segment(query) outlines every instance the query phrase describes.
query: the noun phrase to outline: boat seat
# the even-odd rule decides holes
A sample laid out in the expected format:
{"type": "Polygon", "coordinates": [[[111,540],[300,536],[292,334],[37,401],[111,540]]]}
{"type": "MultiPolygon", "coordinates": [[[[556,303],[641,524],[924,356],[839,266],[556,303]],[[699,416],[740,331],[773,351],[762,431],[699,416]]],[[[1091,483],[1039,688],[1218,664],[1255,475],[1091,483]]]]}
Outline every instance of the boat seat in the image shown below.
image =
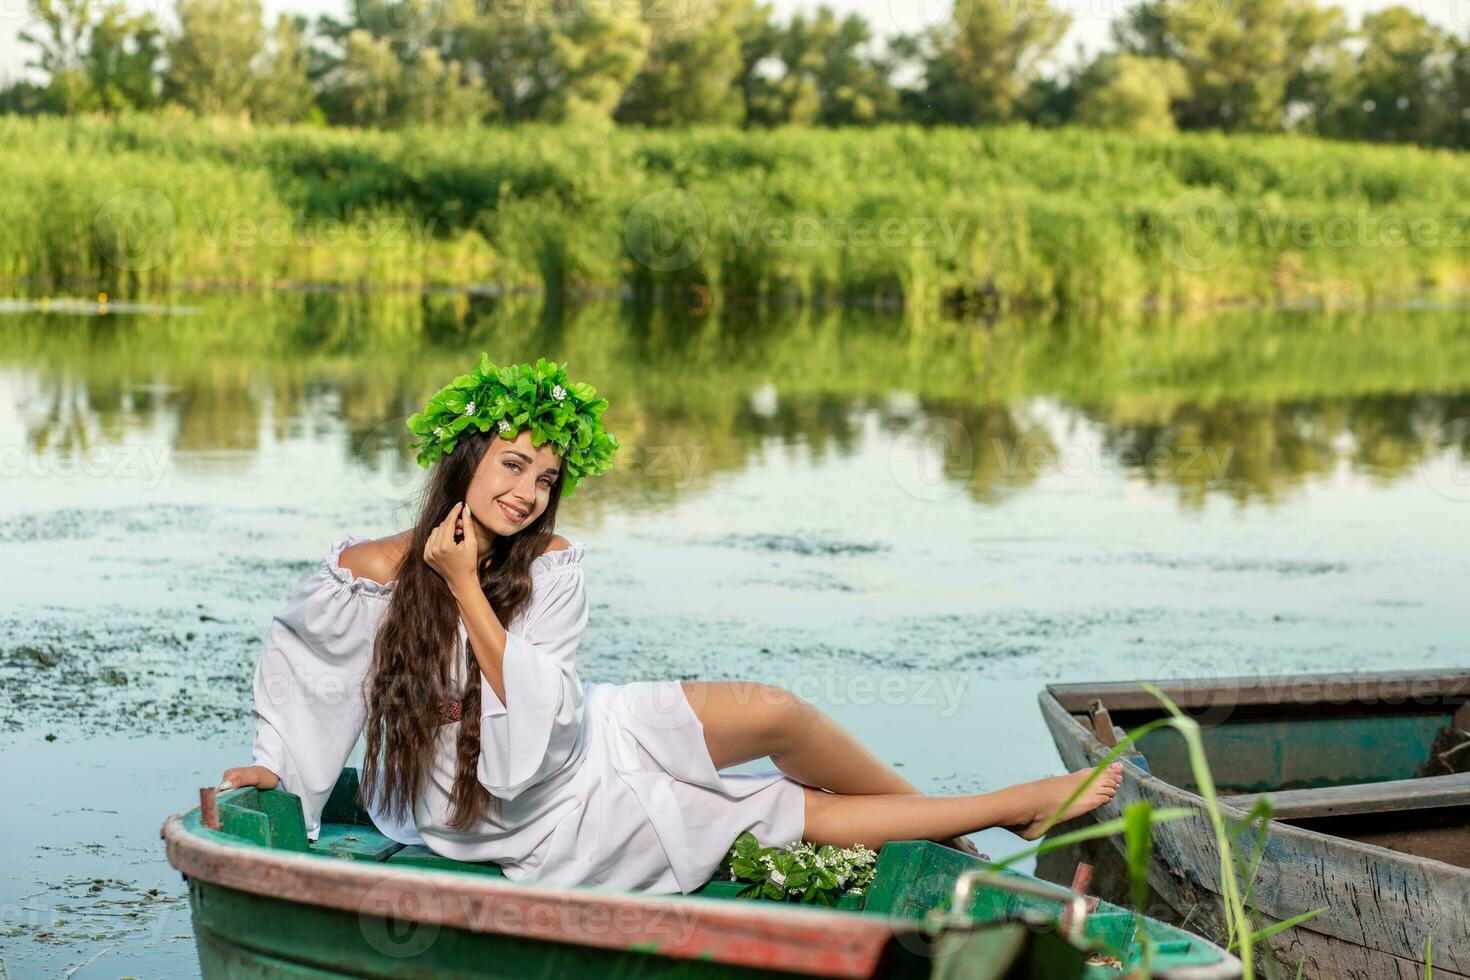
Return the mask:
{"type": "Polygon", "coordinates": [[[349,824],[322,824],[320,830],[318,840],[310,844],[311,853],[347,860],[383,862],[405,846],[387,837],[371,827],[349,824]]]}
{"type": "Polygon", "coordinates": [[[1264,797],[1272,800],[1272,819],[1288,820],[1347,815],[1383,813],[1470,805],[1470,774],[1457,774],[1358,784],[1291,790],[1280,790],[1269,793],[1221,796],[1219,802],[1248,811],[1264,797]]]}
{"type": "Polygon", "coordinates": [[[402,847],[391,854],[386,862],[395,867],[412,867],[433,870],[441,870],[504,877],[501,867],[493,862],[460,862],[438,855],[423,845],[410,845],[402,847]]]}

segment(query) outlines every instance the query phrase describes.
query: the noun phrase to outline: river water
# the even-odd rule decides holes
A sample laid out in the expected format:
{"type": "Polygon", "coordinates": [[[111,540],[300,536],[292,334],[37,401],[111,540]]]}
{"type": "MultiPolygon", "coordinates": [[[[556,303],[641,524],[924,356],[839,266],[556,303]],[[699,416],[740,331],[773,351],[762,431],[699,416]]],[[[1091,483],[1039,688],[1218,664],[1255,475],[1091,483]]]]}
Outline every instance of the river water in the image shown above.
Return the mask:
{"type": "MultiPolygon", "coordinates": [[[[197,971],[181,879],[165,862],[157,828],[228,766],[249,762],[249,673],[269,619],[340,535],[383,535],[408,526],[421,473],[406,453],[403,422],[436,387],[487,353],[500,363],[548,356],[611,399],[605,423],[623,441],[616,468],[562,503],[559,533],[584,543],[594,613],[578,660],[584,679],[749,678],[788,686],[839,719],[928,792],[967,794],[1060,770],[1034,696],[1046,682],[1465,665],[1470,542],[1470,320],[1453,309],[1337,314],[1254,311],[1129,323],[915,323],[838,310],[688,316],[599,304],[561,310],[526,301],[462,294],[205,294],[140,308],[0,303],[0,750],[7,792],[0,796],[0,977],[190,977],[197,971]]],[[[976,837],[991,854],[1015,849],[1016,839],[998,830],[976,837]]]]}

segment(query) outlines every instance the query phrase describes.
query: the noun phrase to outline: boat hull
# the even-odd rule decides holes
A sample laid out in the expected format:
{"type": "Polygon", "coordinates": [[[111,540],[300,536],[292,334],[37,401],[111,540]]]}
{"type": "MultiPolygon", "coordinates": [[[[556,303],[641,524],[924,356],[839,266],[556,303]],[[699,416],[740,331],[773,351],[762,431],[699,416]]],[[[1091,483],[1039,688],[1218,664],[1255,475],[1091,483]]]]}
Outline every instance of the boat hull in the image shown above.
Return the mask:
{"type": "MultiPolygon", "coordinates": [[[[194,934],[198,945],[201,974],[205,980],[241,980],[401,978],[408,980],[482,980],[499,977],[618,978],[657,978],[661,980],[721,980],[750,977],[750,968],[696,959],[648,955],[651,950],[631,940],[625,949],[557,943],[500,933],[484,933],[274,899],[194,880],[190,882],[194,934]]],[[[763,970],[760,975],[779,978],[811,976],[778,970],[763,970]]]]}
{"type": "MultiPolygon", "coordinates": [[[[1425,980],[1425,951],[1431,941],[1434,978],[1470,979],[1470,870],[1273,820],[1254,885],[1253,908],[1270,921],[1283,921],[1313,909],[1323,909],[1315,918],[1268,940],[1289,978],[1299,975],[1307,980],[1425,980]]],[[[1157,808],[1183,808],[1197,810],[1199,818],[1159,824],[1154,830],[1155,858],[1150,869],[1150,886],[1194,929],[1216,937],[1225,935],[1225,919],[1220,891],[1219,854],[1199,795],[1150,774],[1148,762],[1133,760],[1117,798],[1095,814],[1100,821],[1116,817],[1131,803],[1144,801],[1157,808]]],[[[1110,751],[1078,712],[1076,685],[1069,685],[1071,707],[1064,706],[1050,689],[1040,696],[1041,711],[1068,769],[1092,768],[1110,751]]],[[[1226,813],[1237,819],[1246,816],[1243,807],[1225,806],[1226,813]]],[[[1122,841],[1116,837],[1109,842],[1121,852],[1122,841]]]]}
{"type": "MultiPolygon", "coordinates": [[[[843,894],[834,909],[789,902],[739,899],[743,885],[717,877],[691,895],[666,895],[508,880],[496,866],[461,863],[392,842],[349,806],[329,806],[318,840],[307,842],[296,796],[246,787],[218,797],[169,818],[161,830],[170,862],[188,882],[203,977],[215,978],[558,977],[719,978],[735,976],[893,978],[948,980],[1105,980],[1117,974],[1089,956],[1107,954],[1134,962],[1151,950],[1158,980],[1237,980],[1240,963],[1195,935],[1103,903],[1088,913],[1082,898],[1014,872],[992,869],[974,857],[929,841],[894,841],[883,845],[873,880],[862,895],[843,894]],[[1078,927],[1064,936],[1058,926],[1065,907],[1078,927]]],[[[346,772],[338,787],[345,799],[356,785],[346,772]]]]}

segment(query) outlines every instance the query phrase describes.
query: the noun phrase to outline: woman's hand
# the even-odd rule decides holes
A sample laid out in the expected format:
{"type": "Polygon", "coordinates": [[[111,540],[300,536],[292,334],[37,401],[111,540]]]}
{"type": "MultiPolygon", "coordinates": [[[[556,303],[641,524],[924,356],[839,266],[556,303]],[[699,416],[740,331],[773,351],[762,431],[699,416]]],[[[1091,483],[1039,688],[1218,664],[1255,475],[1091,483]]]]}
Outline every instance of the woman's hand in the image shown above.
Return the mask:
{"type": "Polygon", "coordinates": [[[243,767],[237,767],[226,770],[218,787],[219,792],[244,786],[254,786],[263,790],[275,789],[279,782],[277,774],[263,766],[254,765],[243,767]]]}
{"type": "Polygon", "coordinates": [[[455,506],[431,534],[424,548],[424,559],[453,590],[469,584],[479,587],[478,563],[478,539],[467,502],[461,502],[455,506]]]}

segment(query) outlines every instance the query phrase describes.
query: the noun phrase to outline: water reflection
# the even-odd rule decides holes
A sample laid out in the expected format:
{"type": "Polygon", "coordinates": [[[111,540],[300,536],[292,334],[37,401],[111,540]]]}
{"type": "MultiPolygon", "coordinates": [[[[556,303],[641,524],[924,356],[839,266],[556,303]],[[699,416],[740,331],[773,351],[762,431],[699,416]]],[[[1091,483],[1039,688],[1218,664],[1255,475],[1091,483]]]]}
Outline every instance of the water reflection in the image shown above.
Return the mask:
{"type": "Polygon", "coordinates": [[[918,325],[850,311],[814,310],[682,317],[610,303],[562,308],[527,299],[455,293],[376,294],[301,292],[259,296],[222,293],[189,298],[189,312],[94,316],[23,309],[0,318],[0,355],[24,453],[67,456],[119,445],[166,446],[176,459],[237,457],[243,466],[267,444],[305,443],[334,450],[399,487],[415,479],[402,422],[432,390],[486,349],[501,362],[547,356],[568,362],[574,376],[592,378],[613,403],[606,420],[626,446],[599,495],[625,506],[659,506],[746,466],[753,452],[799,451],[813,461],[862,453],[870,439],[908,439],[948,486],[994,503],[1055,474],[1137,479],[1174,488],[1183,506],[1197,508],[1214,495],[1268,504],[1344,470],[1370,481],[1397,481],[1432,459],[1470,457],[1470,330],[1456,312],[1226,314],[1187,323],[918,325]]]}

